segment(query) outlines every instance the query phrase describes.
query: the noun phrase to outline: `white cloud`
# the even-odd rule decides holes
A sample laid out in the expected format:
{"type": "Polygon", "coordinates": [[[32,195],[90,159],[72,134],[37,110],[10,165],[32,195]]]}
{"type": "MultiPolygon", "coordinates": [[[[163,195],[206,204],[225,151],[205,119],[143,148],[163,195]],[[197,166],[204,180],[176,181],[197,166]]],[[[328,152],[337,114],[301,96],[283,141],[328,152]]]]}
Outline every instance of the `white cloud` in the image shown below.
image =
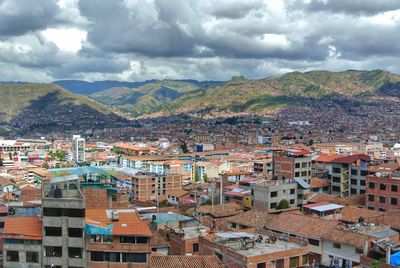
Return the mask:
{"type": "Polygon", "coordinates": [[[56,44],[59,49],[69,52],[75,53],[79,51],[82,47],[83,42],[86,41],[87,33],[84,31],[74,28],[50,28],[41,32],[46,41],[52,42],[56,44]]]}

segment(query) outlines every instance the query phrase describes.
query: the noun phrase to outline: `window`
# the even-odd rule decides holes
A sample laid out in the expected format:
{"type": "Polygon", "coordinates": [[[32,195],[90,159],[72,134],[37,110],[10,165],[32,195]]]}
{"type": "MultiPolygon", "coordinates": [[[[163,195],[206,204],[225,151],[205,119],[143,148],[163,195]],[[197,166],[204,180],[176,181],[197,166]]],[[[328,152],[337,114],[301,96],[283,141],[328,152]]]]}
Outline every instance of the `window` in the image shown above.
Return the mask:
{"type": "Polygon", "coordinates": [[[386,190],[386,185],[384,184],[380,184],[380,190],[384,190],[382,191],[386,190]]]}
{"type": "Polygon", "coordinates": [[[136,243],[139,244],[146,244],[148,240],[147,237],[136,237],[136,243]]]}
{"type": "Polygon", "coordinates": [[[133,244],[137,242],[136,241],[135,237],[123,236],[121,236],[120,239],[120,243],[129,243],[133,244]]]}
{"type": "Polygon", "coordinates": [[[43,216],[58,217],[62,216],[62,209],[60,208],[43,208],[43,216]]]}
{"type": "Polygon", "coordinates": [[[374,195],[368,195],[368,201],[373,202],[374,200],[374,195]]]}
{"type": "Polygon", "coordinates": [[[315,246],[319,246],[319,241],[314,239],[308,239],[309,244],[315,246]]]}
{"type": "Polygon", "coordinates": [[[298,267],[299,265],[299,257],[297,256],[295,257],[290,257],[290,267],[298,267]]]}
{"type": "Polygon", "coordinates": [[[333,248],[340,249],[341,249],[341,244],[337,243],[333,243],[333,248]]]}
{"type": "Polygon", "coordinates": [[[198,252],[199,248],[199,247],[198,243],[194,243],[192,246],[192,251],[194,252],[198,252]]]}
{"type": "Polygon", "coordinates": [[[295,204],[295,200],[293,199],[291,199],[289,203],[292,205],[295,204]]]}
{"type": "Polygon", "coordinates": [[[357,179],[351,179],[351,184],[353,185],[357,185],[357,179]]]}
{"type": "Polygon", "coordinates": [[[263,263],[259,263],[257,264],[257,268],[266,268],[266,264],[264,261],[263,263]]]}
{"type": "Polygon", "coordinates": [[[379,208],[379,211],[384,212],[386,210],[383,208],[379,208]]]}
{"type": "Polygon", "coordinates": [[[237,225],[236,223],[231,223],[231,227],[232,229],[236,229],[237,225]]]}
{"type": "Polygon", "coordinates": [[[361,179],[360,182],[360,184],[361,186],[365,186],[366,184],[365,179],[361,179]]]}
{"type": "Polygon", "coordinates": [[[368,188],[371,189],[375,189],[375,183],[371,182],[368,183],[368,188]]]}
{"type": "Polygon", "coordinates": [[[43,228],[45,229],[45,236],[55,236],[57,237],[62,236],[62,228],[60,227],[47,227],[43,228]]]}
{"type": "Polygon", "coordinates": [[[146,263],[147,261],[147,254],[145,253],[122,253],[122,262],[139,263],[146,263]]]}
{"type": "Polygon", "coordinates": [[[63,212],[63,216],[72,217],[76,217],[81,218],[85,217],[85,209],[64,209],[63,212]]]}
{"type": "Polygon", "coordinates": [[[391,197],[391,204],[393,205],[397,205],[397,198],[391,197]]]}
{"type": "Polygon", "coordinates": [[[332,191],[335,192],[340,192],[340,187],[338,186],[332,186],[332,191]]]}
{"type": "Polygon", "coordinates": [[[336,183],[340,183],[340,177],[333,176],[332,179],[332,181],[336,183]]]}
{"type": "Polygon", "coordinates": [[[277,197],[278,196],[278,192],[276,191],[272,192],[271,192],[270,196],[272,197],[270,198],[277,197]]]}
{"type": "Polygon", "coordinates": [[[333,168],[332,171],[334,173],[340,173],[341,172],[341,168],[333,168]]]}
{"type": "Polygon", "coordinates": [[[352,189],[351,188],[350,193],[353,195],[357,194],[357,190],[356,189],[352,189]]]}
{"type": "Polygon", "coordinates": [[[393,192],[397,192],[398,190],[398,189],[397,185],[391,185],[391,191],[393,192]]]}
{"type": "Polygon", "coordinates": [[[27,251],[26,254],[26,262],[31,263],[38,263],[39,261],[39,253],[37,252],[33,252],[27,251]]]}
{"type": "Polygon", "coordinates": [[[362,170],[361,171],[360,175],[362,176],[366,176],[370,173],[368,171],[362,170]]]}
{"type": "Polygon", "coordinates": [[[307,176],[307,171],[302,171],[301,176],[303,177],[307,176]]]}
{"type": "Polygon", "coordinates": [[[300,163],[295,163],[295,168],[300,168],[300,163]]]}
{"type": "Polygon", "coordinates": [[[385,203],[385,197],[384,196],[380,196],[379,199],[380,204],[381,203],[385,203]]]}
{"type": "Polygon", "coordinates": [[[274,202],[270,204],[270,208],[273,209],[275,209],[277,207],[277,203],[275,202],[274,202]]]}
{"type": "Polygon", "coordinates": [[[214,253],[217,257],[219,259],[222,261],[223,261],[223,255],[222,254],[218,252],[214,252],[214,253]]]}
{"type": "Polygon", "coordinates": [[[307,162],[303,162],[302,164],[302,168],[307,168],[307,162]]]}
{"type": "Polygon", "coordinates": [[[362,190],[361,188],[360,193],[361,194],[365,194],[365,190],[362,190]]]}
{"type": "Polygon", "coordinates": [[[62,257],[62,247],[56,247],[50,246],[46,246],[45,249],[45,256],[48,257],[62,257]]]}
{"type": "Polygon", "coordinates": [[[75,237],[79,238],[83,237],[83,230],[80,228],[68,228],[68,236],[71,237],[75,237]]]}
{"type": "Polygon", "coordinates": [[[83,252],[82,248],[69,247],[68,250],[68,254],[69,258],[82,258],[83,253],[81,252],[83,252]]]}
{"type": "Polygon", "coordinates": [[[290,193],[291,195],[295,194],[295,189],[290,189],[290,193]]]}
{"type": "Polygon", "coordinates": [[[19,252],[17,251],[7,251],[6,254],[6,260],[9,262],[19,262],[19,252]]]}
{"type": "Polygon", "coordinates": [[[368,206],[367,209],[370,210],[374,210],[374,207],[370,206],[368,206]]]}
{"type": "Polygon", "coordinates": [[[354,169],[351,169],[351,175],[358,175],[358,170],[354,169]]]}
{"type": "Polygon", "coordinates": [[[91,258],[90,257],[91,261],[103,261],[104,259],[104,252],[100,252],[92,251],[90,252],[91,258]]]}
{"type": "Polygon", "coordinates": [[[118,252],[104,252],[104,260],[108,262],[120,262],[120,253],[118,252]]]}

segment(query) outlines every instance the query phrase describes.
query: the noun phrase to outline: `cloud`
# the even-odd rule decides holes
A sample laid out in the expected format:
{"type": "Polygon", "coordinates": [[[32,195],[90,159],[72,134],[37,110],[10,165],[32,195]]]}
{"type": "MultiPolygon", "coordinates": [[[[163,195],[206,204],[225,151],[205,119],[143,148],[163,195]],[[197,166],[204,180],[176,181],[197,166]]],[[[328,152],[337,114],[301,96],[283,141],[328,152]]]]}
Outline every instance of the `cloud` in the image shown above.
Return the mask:
{"type": "Polygon", "coordinates": [[[142,80],[154,78],[227,79],[234,75],[244,75],[250,78],[261,78],[272,75],[279,75],[289,71],[307,71],[315,69],[341,70],[346,69],[370,69],[383,68],[400,73],[397,63],[400,57],[400,35],[400,2],[396,0],[300,0],[167,0],[119,0],[109,1],[87,0],[50,0],[22,1],[0,0],[0,66],[8,69],[0,69],[1,79],[34,81],[72,78],[77,79],[97,79],[142,80]]]}

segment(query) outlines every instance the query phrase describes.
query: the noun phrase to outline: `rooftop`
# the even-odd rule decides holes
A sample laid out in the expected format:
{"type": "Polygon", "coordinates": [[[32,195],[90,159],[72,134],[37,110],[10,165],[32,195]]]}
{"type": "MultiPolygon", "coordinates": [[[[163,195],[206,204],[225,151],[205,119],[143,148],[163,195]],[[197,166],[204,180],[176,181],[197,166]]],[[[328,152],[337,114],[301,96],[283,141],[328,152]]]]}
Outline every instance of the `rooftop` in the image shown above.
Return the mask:
{"type": "Polygon", "coordinates": [[[5,218],[3,234],[10,238],[18,239],[37,240],[41,240],[42,236],[42,220],[37,216],[28,216],[26,217],[7,217],[5,218]]]}
{"type": "Polygon", "coordinates": [[[152,255],[150,259],[150,266],[156,268],[186,268],[199,267],[206,268],[223,268],[224,264],[215,256],[154,256],[152,255]]]}

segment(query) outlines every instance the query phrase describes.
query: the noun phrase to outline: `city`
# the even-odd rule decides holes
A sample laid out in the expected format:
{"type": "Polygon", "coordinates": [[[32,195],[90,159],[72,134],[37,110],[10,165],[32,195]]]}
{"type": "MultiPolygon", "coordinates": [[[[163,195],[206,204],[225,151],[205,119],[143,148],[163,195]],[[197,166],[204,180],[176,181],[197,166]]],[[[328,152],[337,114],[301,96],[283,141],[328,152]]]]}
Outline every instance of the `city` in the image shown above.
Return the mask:
{"type": "Polygon", "coordinates": [[[353,268],[400,268],[400,66],[400,0],[115,0],[0,0],[0,268],[353,268]]]}

